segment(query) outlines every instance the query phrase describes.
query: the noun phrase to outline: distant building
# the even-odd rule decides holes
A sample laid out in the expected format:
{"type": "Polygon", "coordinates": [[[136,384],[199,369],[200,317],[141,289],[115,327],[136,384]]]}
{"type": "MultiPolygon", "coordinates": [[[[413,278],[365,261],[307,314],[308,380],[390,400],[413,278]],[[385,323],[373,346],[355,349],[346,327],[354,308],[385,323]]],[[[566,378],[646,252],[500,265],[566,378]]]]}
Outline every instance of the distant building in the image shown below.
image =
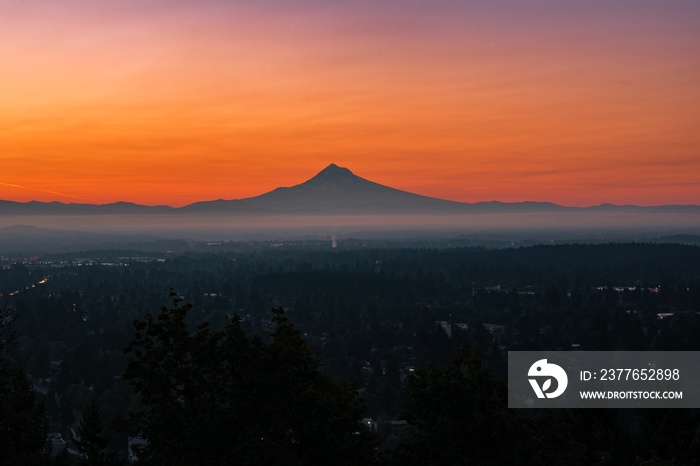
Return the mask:
{"type": "Polygon", "coordinates": [[[377,422],[372,419],[374,418],[364,418],[363,417],[362,422],[370,431],[377,432],[377,422]]]}
{"type": "Polygon", "coordinates": [[[399,436],[402,432],[402,431],[408,427],[408,422],[405,420],[391,420],[386,423],[388,428],[390,436],[399,436]]]}
{"type": "Polygon", "coordinates": [[[436,321],[435,323],[440,326],[447,335],[450,339],[452,331],[450,323],[446,321],[436,321]]]}

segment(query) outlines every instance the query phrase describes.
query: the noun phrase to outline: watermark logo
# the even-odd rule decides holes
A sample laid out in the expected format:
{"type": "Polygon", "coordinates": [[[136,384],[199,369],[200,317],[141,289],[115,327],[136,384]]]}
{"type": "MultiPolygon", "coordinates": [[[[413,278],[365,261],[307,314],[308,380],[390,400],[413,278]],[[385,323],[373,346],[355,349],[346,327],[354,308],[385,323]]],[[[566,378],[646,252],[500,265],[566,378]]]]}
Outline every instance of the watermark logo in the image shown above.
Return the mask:
{"type": "Polygon", "coordinates": [[[542,359],[535,362],[530,368],[528,372],[529,381],[538,398],[555,398],[561,395],[565,391],[568,384],[568,378],[566,372],[558,365],[552,363],[548,363],[546,359],[542,359]],[[556,380],[556,386],[552,388],[552,380],[556,380]]]}

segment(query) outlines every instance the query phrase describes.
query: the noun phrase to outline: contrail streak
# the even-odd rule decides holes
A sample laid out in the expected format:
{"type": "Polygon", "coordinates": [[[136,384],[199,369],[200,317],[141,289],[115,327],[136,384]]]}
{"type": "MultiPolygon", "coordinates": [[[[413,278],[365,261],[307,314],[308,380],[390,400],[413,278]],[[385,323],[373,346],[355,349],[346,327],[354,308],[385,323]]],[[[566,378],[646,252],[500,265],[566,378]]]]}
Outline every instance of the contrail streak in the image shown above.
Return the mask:
{"type": "Polygon", "coordinates": [[[51,194],[77,199],[86,200],[94,202],[99,203],[99,201],[95,199],[79,196],[68,194],[50,190],[35,188],[28,187],[20,185],[10,183],[0,182],[0,185],[5,186],[27,190],[34,191],[38,191],[51,194]]]}

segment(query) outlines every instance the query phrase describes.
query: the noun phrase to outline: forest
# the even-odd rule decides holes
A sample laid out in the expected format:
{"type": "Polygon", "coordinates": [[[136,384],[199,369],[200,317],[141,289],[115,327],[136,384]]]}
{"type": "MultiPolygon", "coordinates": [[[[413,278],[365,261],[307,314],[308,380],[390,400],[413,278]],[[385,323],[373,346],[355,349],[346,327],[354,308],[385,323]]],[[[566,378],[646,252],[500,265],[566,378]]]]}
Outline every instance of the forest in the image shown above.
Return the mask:
{"type": "Polygon", "coordinates": [[[4,464],[67,464],[114,465],[137,461],[144,465],[212,464],[461,464],[700,465],[700,413],[692,409],[594,409],[520,410],[507,408],[506,365],[509,351],[522,350],[700,350],[700,246],[652,243],[565,244],[490,249],[483,247],[339,247],[291,244],[225,244],[190,252],[97,250],[0,259],[0,320],[0,452],[4,464]]]}

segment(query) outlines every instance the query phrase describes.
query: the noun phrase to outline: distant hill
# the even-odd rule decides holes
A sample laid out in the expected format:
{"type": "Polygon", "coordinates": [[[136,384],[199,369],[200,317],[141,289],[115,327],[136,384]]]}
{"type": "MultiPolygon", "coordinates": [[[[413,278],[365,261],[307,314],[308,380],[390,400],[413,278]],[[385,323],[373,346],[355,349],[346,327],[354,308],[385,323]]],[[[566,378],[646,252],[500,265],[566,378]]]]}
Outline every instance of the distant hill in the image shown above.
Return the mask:
{"type": "Polygon", "coordinates": [[[11,201],[0,200],[0,215],[107,215],[156,214],[173,213],[175,209],[168,206],[148,206],[127,202],[119,202],[99,205],[93,204],[50,202],[46,203],[42,202],[34,201],[23,203],[11,201]]]}
{"type": "Polygon", "coordinates": [[[198,202],[179,208],[164,206],[147,206],[124,202],[101,205],[87,204],[68,204],[57,202],[44,203],[35,201],[24,203],[0,200],[0,215],[132,215],[147,214],[272,215],[428,215],[579,212],[612,213],[700,213],[700,205],[680,205],[645,207],[639,206],[618,206],[607,204],[586,208],[566,207],[546,202],[531,202],[505,203],[497,201],[474,203],[457,202],[420,195],[382,185],[358,176],[346,168],[331,164],[310,179],[293,187],[280,187],[258,196],[237,200],[219,200],[198,202]]]}

